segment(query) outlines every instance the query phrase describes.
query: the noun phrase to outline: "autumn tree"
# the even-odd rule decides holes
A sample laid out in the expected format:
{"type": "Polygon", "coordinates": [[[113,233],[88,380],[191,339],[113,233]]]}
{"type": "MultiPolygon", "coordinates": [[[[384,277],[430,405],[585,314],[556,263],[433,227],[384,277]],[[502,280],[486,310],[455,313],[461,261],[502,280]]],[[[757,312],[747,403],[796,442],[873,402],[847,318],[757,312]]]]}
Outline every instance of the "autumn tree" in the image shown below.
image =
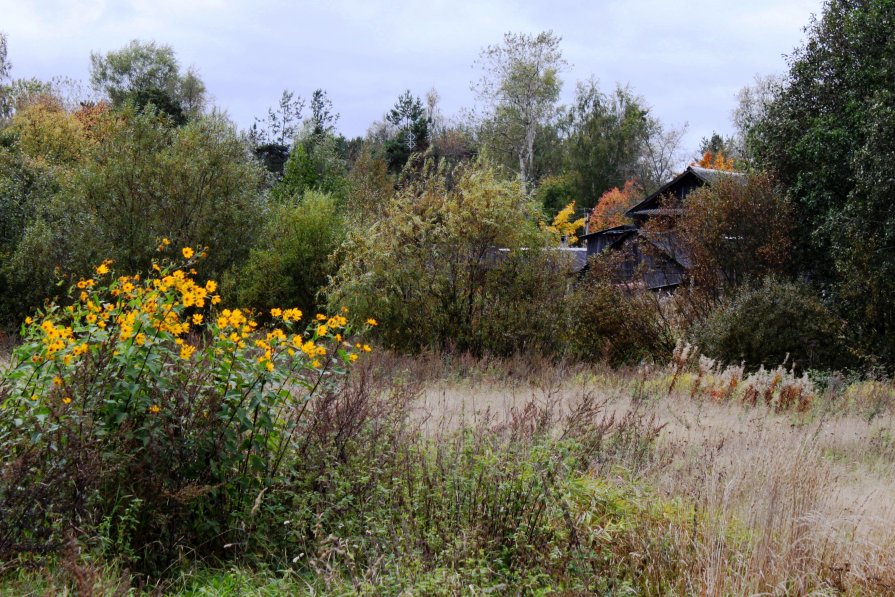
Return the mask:
{"type": "MultiPolygon", "coordinates": [[[[791,265],[791,253],[794,218],[792,207],[778,183],[770,175],[757,173],[752,175],[734,174],[720,178],[712,184],[697,189],[689,194],[683,204],[683,212],[674,225],[674,237],[680,240],[682,251],[690,262],[690,275],[695,286],[720,295],[724,290],[749,282],[757,282],[769,275],[787,274],[791,265]]],[[[648,226],[648,233],[662,235],[661,222],[648,226]]]]}
{"type": "Polygon", "coordinates": [[[643,193],[635,179],[631,178],[626,181],[621,189],[615,187],[605,192],[599,199],[596,205],[589,215],[588,224],[588,230],[594,232],[622,225],[630,221],[623,215],[643,197],[643,193]]]}
{"type": "Polygon", "coordinates": [[[583,228],[585,224],[585,217],[573,219],[576,212],[574,200],[556,214],[551,224],[545,228],[550,232],[555,235],[557,241],[565,243],[569,245],[574,245],[578,242],[577,231],[583,228]]]}
{"type": "Polygon", "coordinates": [[[561,87],[559,75],[567,65],[559,47],[561,38],[548,31],[536,35],[505,33],[502,44],[489,46],[482,51],[476,64],[485,72],[473,88],[489,110],[482,131],[488,145],[496,152],[512,156],[518,165],[519,178],[526,187],[532,182],[532,169],[534,160],[535,140],[539,128],[556,116],[556,104],[561,87]]]}

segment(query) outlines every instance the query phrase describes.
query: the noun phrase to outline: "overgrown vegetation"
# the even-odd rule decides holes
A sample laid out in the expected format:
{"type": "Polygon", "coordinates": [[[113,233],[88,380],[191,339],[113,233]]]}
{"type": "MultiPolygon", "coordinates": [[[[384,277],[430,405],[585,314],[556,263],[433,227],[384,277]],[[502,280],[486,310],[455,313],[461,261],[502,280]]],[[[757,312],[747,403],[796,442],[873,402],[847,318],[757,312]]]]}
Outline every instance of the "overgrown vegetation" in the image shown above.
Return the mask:
{"type": "MultiPolygon", "coordinates": [[[[0,338],[11,350],[0,361],[0,591],[230,593],[395,594],[880,594],[895,591],[892,524],[816,521],[837,510],[824,493],[839,460],[875,471],[892,467],[893,337],[891,180],[891,2],[829,0],[781,79],[760,79],[740,94],[736,138],[705,138],[692,165],[713,170],[710,183],[682,198],[666,197],[635,230],[625,212],[672,177],[682,163],[682,130],[658,121],[645,99],[626,86],[603,92],[594,79],[578,84],[573,105],[559,105],[566,64],[558,34],[509,34],[479,56],[478,109],[461,122],[442,115],[437,91],[404,91],[365,136],[349,140],[337,131],[339,115],[323,89],[306,100],[290,89],[249,131],[241,131],[209,98],[196,70],[182,70],[172,47],[136,40],[119,50],[91,55],[91,93],[67,80],[12,79],[4,35],[0,35],[0,338]],[[522,402],[440,413],[426,400],[447,377],[477,400],[534,393],[522,402]],[[633,238],[575,266],[583,223],[633,238]],[[820,438],[820,431],[845,420],[865,447],[820,438]],[[674,258],[681,278],[651,286],[649,269],[674,258]],[[698,417],[712,408],[734,432],[713,434],[698,417]]],[[[891,488],[892,478],[874,472],[870,482],[891,488]]]]}

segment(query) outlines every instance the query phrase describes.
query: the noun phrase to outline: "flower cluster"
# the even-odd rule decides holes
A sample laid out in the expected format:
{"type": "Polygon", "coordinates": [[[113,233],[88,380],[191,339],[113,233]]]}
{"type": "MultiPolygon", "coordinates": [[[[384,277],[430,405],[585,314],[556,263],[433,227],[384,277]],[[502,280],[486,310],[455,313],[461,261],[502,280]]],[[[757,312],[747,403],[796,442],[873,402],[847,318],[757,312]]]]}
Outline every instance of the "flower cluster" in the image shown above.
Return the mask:
{"type": "MultiPolygon", "coordinates": [[[[46,398],[68,406],[78,399],[75,389],[96,386],[73,380],[92,365],[100,365],[106,373],[114,369],[120,381],[106,388],[105,404],[119,403],[130,412],[158,414],[165,410],[158,392],[149,387],[149,379],[164,379],[182,368],[202,367],[231,387],[234,379],[247,380],[267,376],[282,387],[304,377],[325,375],[357,360],[360,353],[371,351],[368,345],[348,341],[351,335],[345,309],[338,315],[317,314],[306,330],[296,329],[304,314],[297,308],[271,308],[272,326],[260,326],[253,312],[243,309],[216,309],[221,300],[214,281],[197,282],[193,259],[205,255],[187,246],[180,251],[187,262],[154,262],[150,276],[115,276],[110,260],[97,266],[93,277],[76,282],[72,304],[64,308],[54,306],[25,321],[13,376],[21,380],[18,394],[33,402],[46,398]]],[[[273,387],[273,383],[260,383],[258,387],[273,387]]],[[[164,238],[162,248],[171,244],[164,238]]],[[[225,399],[231,388],[224,389],[225,399]]]]}

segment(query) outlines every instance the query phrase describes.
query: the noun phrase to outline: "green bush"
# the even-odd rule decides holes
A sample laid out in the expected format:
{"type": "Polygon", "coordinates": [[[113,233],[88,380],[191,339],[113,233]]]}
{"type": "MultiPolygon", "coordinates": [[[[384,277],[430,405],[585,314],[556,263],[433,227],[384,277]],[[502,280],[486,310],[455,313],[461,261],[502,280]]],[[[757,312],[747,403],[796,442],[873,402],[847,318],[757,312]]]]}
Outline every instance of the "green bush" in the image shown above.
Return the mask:
{"type": "Polygon", "coordinates": [[[346,344],[346,319],[341,314],[314,322],[303,332],[295,329],[301,314],[297,309],[273,309],[276,327],[262,329],[248,311],[214,309],[219,300],[214,281],[198,284],[190,274],[198,259],[191,248],[183,248],[186,263],[155,265],[151,276],[113,276],[108,261],[96,268],[96,276],[78,281],[70,307],[52,306],[25,321],[8,370],[0,378],[0,560],[20,554],[58,551],[70,532],[99,536],[97,549],[144,572],[161,572],[176,559],[193,555],[225,557],[225,544],[244,542],[241,532],[263,495],[279,486],[287,474],[284,464],[301,438],[307,404],[318,395],[340,392],[348,367],[365,347],[346,344]]]}
{"type": "Polygon", "coordinates": [[[456,172],[453,187],[447,187],[443,172],[432,169],[402,189],[385,210],[382,220],[351,234],[343,252],[344,259],[329,293],[332,303],[350,305],[353,314],[361,319],[373,313],[381,322],[377,333],[385,345],[410,352],[431,348],[451,348],[478,353],[509,354],[522,351],[559,352],[566,322],[563,299],[569,281],[569,270],[557,252],[549,250],[550,235],[538,226],[538,208],[527,198],[518,183],[501,180],[492,168],[477,162],[463,166],[456,172]]]}
{"type": "Polygon", "coordinates": [[[786,362],[802,369],[837,368],[848,366],[854,362],[845,338],[846,324],[829,310],[810,287],[801,284],[769,278],[759,287],[744,289],[713,311],[704,322],[693,331],[693,340],[705,354],[729,363],[744,362],[753,368],[762,365],[773,367],[786,362]]]}
{"type": "Polygon", "coordinates": [[[618,270],[617,262],[622,254],[607,254],[590,260],[589,268],[583,279],[569,298],[569,310],[574,317],[575,325],[568,343],[570,356],[587,361],[601,361],[615,365],[636,363],[642,360],[662,361],[668,358],[674,346],[673,334],[663,314],[662,296],[648,290],[636,283],[618,283],[611,273],[618,270]]]}
{"type": "Polygon", "coordinates": [[[246,262],[240,269],[225,278],[224,294],[235,298],[238,304],[264,310],[284,304],[296,305],[309,314],[317,311],[318,293],[328,282],[330,273],[336,269],[331,264],[331,258],[345,237],[345,226],[334,197],[309,190],[296,205],[284,205],[273,208],[269,214],[256,246],[252,249],[246,262]]]}

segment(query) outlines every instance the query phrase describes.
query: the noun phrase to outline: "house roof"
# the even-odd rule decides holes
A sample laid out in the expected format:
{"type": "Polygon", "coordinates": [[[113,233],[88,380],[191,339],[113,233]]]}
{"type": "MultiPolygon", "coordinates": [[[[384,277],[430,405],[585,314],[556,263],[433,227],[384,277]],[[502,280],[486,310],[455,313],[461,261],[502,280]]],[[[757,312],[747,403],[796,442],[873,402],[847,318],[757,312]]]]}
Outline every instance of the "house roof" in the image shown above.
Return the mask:
{"type": "Polygon", "coordinates": [[[678,189],[687,186],[693,187],[713,184],[724,178],[735,177],[745,177],[743,173],[705,168],[691,164],[684,171],[662,186],[642,201],[631,208],[624,214],[628,217],[650,215],[673,215],[680,211],[661,206],[661,200],[665,195],[677,194],[678,189]]]}

